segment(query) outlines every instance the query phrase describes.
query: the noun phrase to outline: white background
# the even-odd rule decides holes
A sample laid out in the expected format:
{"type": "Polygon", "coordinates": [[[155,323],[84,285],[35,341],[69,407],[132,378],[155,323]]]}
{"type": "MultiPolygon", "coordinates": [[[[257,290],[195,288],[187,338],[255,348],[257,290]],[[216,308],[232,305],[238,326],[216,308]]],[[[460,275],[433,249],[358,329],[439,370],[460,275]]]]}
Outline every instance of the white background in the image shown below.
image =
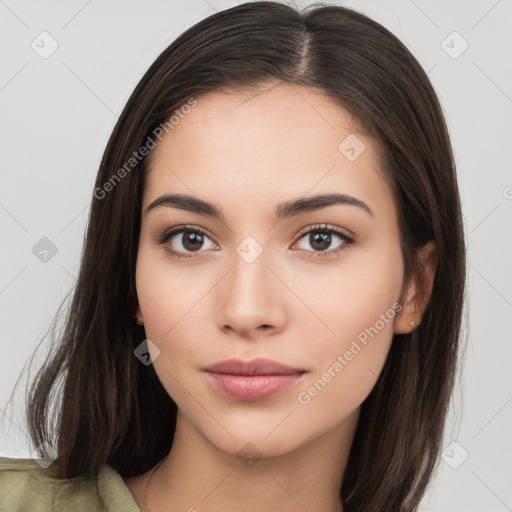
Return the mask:
{"type": "MultiPolygon", "coordinates": [[[[23,394],[19,395],[7,406],[13,386],[76,276],[95,175],[108,137],[131,91],[154,59],[178,35],[204,17],[237,3],[218,0],[152,1],[91,0],[54,1],[0,0],[1,39],[0,100],[1,187],[0,192],[0,307],[1,329],[0,387],[0,455],[30,456],[23,419],[23,394]],[[45,60],[30,46],[46,30],[58,44],[57,50],[45,60]],[[31,251],[40,238],[47,237],[57,246],[57,253],[44,264],[31,251]]],[[[455,470],[444,460],[423,510],[428,511],[500,512],[512,509],[512,390],[511,381],[512,345],[509,332],[512,303],[511,241],[512,177],[510,170],[512,138],[512,37],[512,2],[508,0],[457,1],[396,0],[384,2],[370,1],[338,2],[353,7],[386,26],[405,43],[428,72],[445,111],[457,160],[469,252],[470,321],[466,362],[453,407],[445,447],[455,440],[460,445],[451,453],[450,464],[457,465],[466,451],[470,456],[455,470]],[[457,59],[449,55],[462,51],[466,41],[469,46],[457,59]]]]}

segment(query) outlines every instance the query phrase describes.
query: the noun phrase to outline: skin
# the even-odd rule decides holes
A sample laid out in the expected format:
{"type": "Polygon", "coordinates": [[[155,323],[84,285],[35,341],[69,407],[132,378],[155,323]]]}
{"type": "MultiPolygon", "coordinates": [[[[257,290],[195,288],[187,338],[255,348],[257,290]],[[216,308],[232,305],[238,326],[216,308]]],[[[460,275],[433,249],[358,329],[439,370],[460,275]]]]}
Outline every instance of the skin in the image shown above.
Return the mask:
{"type": "Polygon", "coordinates": [[[179,410],[173,449],[157,470],[125,481],[141,510],[254,511],[342,511],[339,492],[361,405],[375,384],[387,356],[394,333],[406,333],[419,324],[431,290],[433,242],[417,252],[427,271],[424,281],[405,283],[396,209],[389,186],[380,171],[376,143],[356,130],[350,116],[321,92],[310,88],[279,84],[259,94],[214,92],[198,98],[198,103],[153,150],[144,185],[142,219],[136,276],[137,294],[147,336],[161,351],[152,363],[159,378],[179,410]],[[277,395],[256,403],[222,397],[209,383],[202,367],[232,357],[248,360],[263,357],[308,370],[300,382],[277,395]],[[298,400],[299,393],[306,391],[350,348],[353,341],[399,301],[403,285],[406,295],[401,308],[353,358],[305,405],[298,400]],[[351,195],[368,205],[373,215],[358,206],[339,204],[276,221],[275,210],[281,202],[332,192],[351,195]],[[223,212],[223,221],[164,205],[146,212],[147,206],[164,193],[186,193],[215,204],[223,212]],[[354,242],[348,245],[334,233],[326,250],[317,249],[309,235],[299,235],[300,230],[321,224],[336,227],[353,236],[354,242]],[[166,229],[183,224],[203,229],[207,236],[196,252],[183,244],[185,234],[174,234],[163,246],[155,241],[166,229]],[[350,134],[356,134],[366,149],[352,162],[337,147],[350,134]],[[250,264],[237,253],[237,247],[249,235],[262,247],[262,253],[250,264]],[[242,448],[253,452],[255,464],[248,465],[238,454],[242,448]],[[164,246],[193,255],[189,258],[173,258],[164,246]]]}

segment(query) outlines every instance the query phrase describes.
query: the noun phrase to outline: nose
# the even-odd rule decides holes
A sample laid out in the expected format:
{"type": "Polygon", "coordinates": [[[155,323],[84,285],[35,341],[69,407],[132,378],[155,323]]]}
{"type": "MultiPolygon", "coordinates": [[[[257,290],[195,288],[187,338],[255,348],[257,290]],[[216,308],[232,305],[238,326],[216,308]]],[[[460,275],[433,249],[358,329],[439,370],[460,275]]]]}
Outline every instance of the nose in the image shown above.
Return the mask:
{"type": "Polygon", "coordinates": [[[274,269],[268,268],[273,266],[265,250],[254,261],[248,262],[237,253],[234,254],[232,268],[219,285],[215,299],[217,320],[219,328],[228,334],[241,338],[252,340],[264,335],[268,336],[281,331],[284,327],[286,319],[285,302],[287,298],[285,285],[277,277],[274,269]]]}

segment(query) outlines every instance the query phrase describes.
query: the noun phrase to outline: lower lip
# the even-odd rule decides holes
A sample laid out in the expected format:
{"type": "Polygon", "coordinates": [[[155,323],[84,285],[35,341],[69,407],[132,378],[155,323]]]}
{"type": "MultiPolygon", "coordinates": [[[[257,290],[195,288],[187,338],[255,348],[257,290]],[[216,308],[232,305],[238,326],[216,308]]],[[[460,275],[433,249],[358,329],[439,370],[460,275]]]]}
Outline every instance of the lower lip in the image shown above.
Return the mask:
{"type": "Polygon", "coordinates": [[[241,375],[207,372],[210,382],[216,390],[225,396],[236,400],[255,401],[266,399],[296,384],[302,377],[305,373],[298,373],[282,375],[241,375]]]}

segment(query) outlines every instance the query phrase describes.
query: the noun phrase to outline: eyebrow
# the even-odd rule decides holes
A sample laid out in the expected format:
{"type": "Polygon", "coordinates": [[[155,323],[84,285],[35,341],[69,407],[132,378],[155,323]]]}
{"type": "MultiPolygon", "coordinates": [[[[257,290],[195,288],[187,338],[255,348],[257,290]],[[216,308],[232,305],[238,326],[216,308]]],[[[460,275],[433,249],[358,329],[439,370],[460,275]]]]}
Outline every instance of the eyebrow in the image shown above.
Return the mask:
{"type": "MultiPolygon", "coordinates": [[[[277,220],[293,217],[308,212],[316,211],[334,205],[348,205],[357,207],[363,210],[370,215],[374,215],[369,206],[361,200],[346,194],[333,193],[329,194],[323,194],[282,203],[278,205],[275,215],[277,220]]],[[[164,194],[153,201],[146,209],[146,213],[158,207],[170,207],[192,212],[204,216],[218,219],[225,220],[222,211],[212,203],[206,201],[193,196],[181,194],[164,194]]]]}

